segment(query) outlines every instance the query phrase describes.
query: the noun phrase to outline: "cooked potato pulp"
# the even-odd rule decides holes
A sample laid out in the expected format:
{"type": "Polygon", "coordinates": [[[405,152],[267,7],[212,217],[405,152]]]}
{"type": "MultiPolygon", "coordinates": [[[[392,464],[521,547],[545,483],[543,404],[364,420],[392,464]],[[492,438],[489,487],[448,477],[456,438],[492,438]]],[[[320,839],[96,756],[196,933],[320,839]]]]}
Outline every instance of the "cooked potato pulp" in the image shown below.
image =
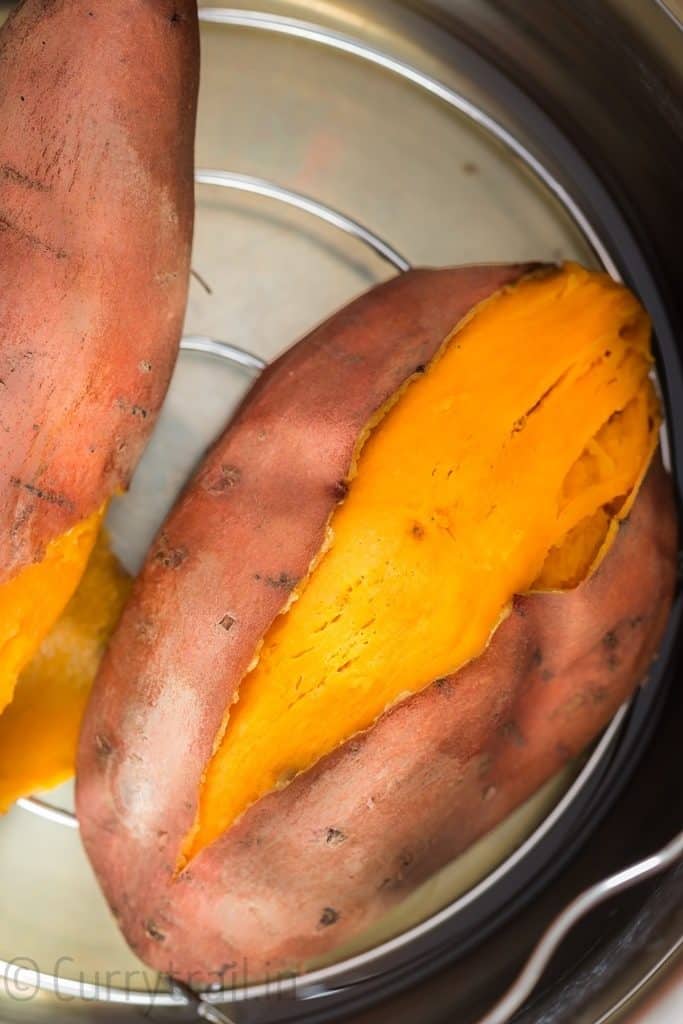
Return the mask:
{"type": "Polygon", "coordinates": [[[13,690],[13,698],[0,717],[0,812],[7,810],[16,798],[58,784],[73,775],[78,732],[85,705],[107,640],[118,619],[129,588],[129,580],[110,551],[104,534],[96,534],[102,516],[98,514],[52,544],[42,562],[27,570],[0,591],[0,629],[9,633],[10,628],[18,628],[14,645],[4,648],[12,653],[1,664],[6,691],[13,690]],[[54,619],[78,582],[78,587],[55,624],[54,619]]]}
{"type": "Polygon", "coordinates": [[[569,264],[560,271],[527,278],[479,306],[451,335],[429,367],[419,369],[359,447],[347,494],[331,520],[329,545],[291,605],[265,635],[257,666],[244,678],[206,771],[196,824],[184,843],[182,865],[219,836],[259,797],[286,784],[357,732],[367,729],[389,705],[460,669],[483,651],[517,593],[574,586],[599,564],[634,497],[656,444],[660,416],[651,381],[648,318],[634,297],[605,276],[569,264]]]}
{"type": "Polygon", "coordinates": [[[98,512],[48,544],[42,561],[28,566],[0,587],[0,714],[12,700],[19,673],[27,665],[71,598],[81,578],[95,542],[103,513],[98,512]]]}

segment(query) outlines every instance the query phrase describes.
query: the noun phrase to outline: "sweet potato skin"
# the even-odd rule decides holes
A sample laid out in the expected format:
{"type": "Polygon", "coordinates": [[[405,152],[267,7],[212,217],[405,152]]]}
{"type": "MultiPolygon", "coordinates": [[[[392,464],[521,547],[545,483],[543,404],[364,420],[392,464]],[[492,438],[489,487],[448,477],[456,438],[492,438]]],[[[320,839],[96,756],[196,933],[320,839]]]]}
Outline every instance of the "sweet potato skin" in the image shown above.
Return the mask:
{"type": "Polygon", "coordinates": [[[196,981],[214,981],[237,960],[252,977],[301,966],[356,934],[505,816],[592,739],[640,680],[660,638],[673,588],[675,522],[668,480],[658,464],[652,471],[611,553],[596,575],[572,593],[521,598],[480,659],[401,704],[284,789],[260,800],[223,836],[175,876],[180,843],[194,821],[200,780],[224,713],[263,635],[320,548],[329,516],[344,493],[343,484],[359,433],[377,408],[432,356],[455,323],[475,304],[524,272],[516,267],[413,272],[362,297],[283,356],[261,379],[171,515],[153,549],[103,665],[84,724],[79,755],[78,810],[85,847],[127,939],[145,961],[164,971],[196,981]]]}
{"type": "Polygon", "coordinates": [[[193,217],[193,150],[198,74],[198,36],[195,0],[126,0],[94,4],[79,0],[24,0],[0,32],[0,434],[0,583],[42,555],[46,543],[98,509],[114,491],[126,486],[163,398],[175,358],[185,309],[193,217]]]}

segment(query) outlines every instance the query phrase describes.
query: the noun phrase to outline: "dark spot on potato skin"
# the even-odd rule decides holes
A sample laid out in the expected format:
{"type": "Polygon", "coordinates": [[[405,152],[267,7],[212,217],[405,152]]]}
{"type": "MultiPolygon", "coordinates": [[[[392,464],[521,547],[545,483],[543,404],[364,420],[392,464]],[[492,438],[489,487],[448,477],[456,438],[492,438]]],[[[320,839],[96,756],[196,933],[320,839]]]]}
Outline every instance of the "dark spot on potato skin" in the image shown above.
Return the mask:
{"type": "Polygon", "coordinates": [[[142,642],[151,642],[155,640],[158,634],[158,626],[154,621],[148,618],[141,618],[134,623],[134,628],[135,634],[142,642]]]}
{"type": "Polygon", "coordinates": [[[98,758],[105,759],[109,757],[113,752],[113,746],[111,742],[107,737],[100,733],[97,733],[95,737],[95,747],[98,758]]]}
{"type": "Polygon", "coordinates": [[[211,494],[223,494],[232,490],[242,481],[242,472],[240,468],[234,465],[228,464],[222,464],[216,474],[210,474],[204,482],[204,489],[211,494]]]}
{"type": "Polygon", "coordinates": [[[129,402],[125,397],[118,398],[116,403],[118,408],[123,411],[128,413],[135,418],[144,420],[148,417],[149,413],[147,409],[137,404],[129,402]]]}
{"type": "Polygon", "coordinates": [[[26,231],[12,220],[0,213],[0,232],[5,232],[13,235],[28,245],[35,251],[49,256],[59,260],[63,260],[68,259],[69,254],[66,250],[56,247],[49,242],[36,235],[26,231]]]}
{"type": "Polygon", "coordinates": [[[330,906],[324,908],[319,919],[319,927],[328,927],[334,924],[339,920],[340,916],[339,912],[330,906]]]}
{"type": "Polygon", "coordinates": [[[72,511],[74,510],[73,502],[65,495],[59,492],[37,486],[31,483],[23,481],[16,477],[10,478],[10,484],[14,487],[25,491],[37,499],[46,503],[72,511]]]}
{"type": "Polygon", "coordinates": [[[530,666],[533,668],[538,668],[543,662],[543,653],[540,647],[536,646],[532,651],[530,657],[530,666]]]}
{"type": "Polygon", "coordinates": [[[521,748],[526,746],[526,740],[521,731],[516,721],[510,720],[500,725],[500,732],[503,737],[511,742],[516,746],[521,748]]]}
{"type": "Polygon", "coordinates": [[[446,697],[450,696],[453,690],[452,677],[446,676],[435,680],[433,686],[446,697]]]}
{"type": "Polygon", "coordinates": [[[609,670],[614,671],[619,667],[620,661],[617,652],[619,645],[619,638],[616,629],[606,631],[602,638],[602,643],[607,652],[606,663],[609,670]]]}
{"type": "Polygon", "coordinates": [[[426,364],[422,363],[417,365],[414,372],[416,374],[424,374],[426,371],[426,364]]]}
{"type": "Polygon", "coordinates": [[[230,631],[236,620],[230,615],[226,613],[223,617],[218,624],[222,628],[227,632],[230,631]]]}
{"type": "Polygon", "coordinates": [[[185,551],[181,549],[173,549],[159,552],[155,555],[155,560],[161,564],[166,568],[174,569],[179,567],[185,560],[187,556],[185,551]]]}
{"type": "Polygon", "coordinates": [[[398,860],[401,871],[404,872],[408,871],[414,862],[414,854],[409,849],[405,849],[400,852],[398,860]]]}
{"type": "Polygon", "coordinates": [[[548,668],[543,668],[540,673],[540,677],[541,681],[546,682],[550,682],[555,678],[555,674],[552,670],[548,668]]]}
{"type": "MultiPolygon", "coordinates": [[[[50,192],[52,188],[44,182],[27,174],[11,164],[7,163],[3,163],[0,167],[0,177],[7,181],[18,185],[29,190],[43,192],[50,192]]],[[[21,97],[22,101],[25,98],[21,97]]]]}
{"type": "Polygon", "coordinates": [[[237,842],[240,848],[247,849],[257,849],[263,845],[263,840],[261,836],[257,835],[248,835],[241,835],[237,842]]]}
{"type": "Polygon", "coordinates": [[[152,920],[147,920],[144,925],[145,932],[154,942],[164,942],[166,938],[165,933],[160,930],[152,920]]]}
{"type": "MultiPolygon", "coordinates": [[[[297,577],[291,575],[283,571],[277,576],[266,576],[264,581],[267,586],[278,590],[291,591],[296,585],[298,581],[297,577]]],[[[255,578],[261,578],[255,575],[255,578]]]]}
{"type": "Polygon", "coordinates": [[[332,486],[332,493],[335,500],[342,501],[348,495],[349,489],[349,483],[344,479],[339,479],[332,486]]]}
{"type": "Polygon", "coordinates": [[[187,549],[182,546],[175,547],[170,544],[167,536],[162,534],[159,543],[158,548],[153,557],[155,562],[165,568],[174,570],[180,567],[186,560],[188,556],[187,549]]]}
{"type": "Polygon", "coordinates": [[[326,832],[325,837],[325,844],[331,846],[336,846],[341,844],[346,841],[347,835],[340,829],[333,827],[329,827],[326,832]]]}

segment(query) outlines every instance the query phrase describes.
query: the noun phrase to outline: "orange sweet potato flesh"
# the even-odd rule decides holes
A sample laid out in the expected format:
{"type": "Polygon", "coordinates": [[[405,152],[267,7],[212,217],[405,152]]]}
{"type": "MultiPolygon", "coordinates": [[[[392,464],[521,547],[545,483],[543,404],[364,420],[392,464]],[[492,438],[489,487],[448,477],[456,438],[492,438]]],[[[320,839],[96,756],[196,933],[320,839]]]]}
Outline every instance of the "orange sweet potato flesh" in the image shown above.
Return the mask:
{"type": "Polygon", "coordinates": [[[0,714],[12,699],[18,677],[70,600],[87,564],[108,499],[126,486],[156,417],[175,360],[186,301],[193,216],[193,149],[198,69],[198,37],[195,0],[126,0],[94,4],[79,0],[24,0],[0,30],[0,469],[0,714]]]}
{"type": "Polygon", "coordinates": [[[626,291],[575,268],[528,277],[529,268],[512,266],[412,272],[359,298],[278,360],[262,377],[168,519],[146,563],[102,666],[85,719],[79,751],[78,808],[84,844],[107,897],[131,946],[152,966],[195,980],[215,981],[226,964],[246,960],[249,976],[300,966],[351,938],[504,817],[592,740],[642,678],[664,628],[673,589],[676,531],[670,485],[657,457],[650,465],[660,413],[650,381],[647,319],[626,291]],[[348,592],[345,573],[362,567],[368,579],[344,604],[347,644],[368,638],[363,601],[368,592],[382,642],[356,671],[364,651],[342,662],[338,630],[315,632],[316,609],[348,592]],[[588,287],[572,316],[533,319],[519,333],[513,321],[538,303],[558,309],[578,280],[588,287]],[[302,683],[289,672],[289,654],[311,628],[300,658],[309,659],[302,683]],[[309,696],[291,702],[287,694],[311,681],[320,716],[302,714],[309,696]],[[332,686],[317,677],[316,653],[335,669],[332,686]],[[454,397],[457,410],[448,421],[433,417],[454,397]],[[258,747],[261,728],[273,742],[258,747]]]}
{"type": "Polygon", "coordinates": [[[26,668],[54,623],[58,620],[80,581],[96,541],[104,510],[100,510],[48,543],[39,561],[27,566],[0,586],[0,723],[4,712],[14,699],[16,686],[21,672],[26,668]]]}
{"type": "Polygon", "coordinates": [[[117,622],[130,589],[130,579],[110,549],[104,529],[99,534],[86,568],[74,595],[60,617],[18,679],[13,699],[0,717],[0,812],[6,811],[17,798],[60,784],[73,776],[80,724],[95,676],[107,642],[117,622]]]}

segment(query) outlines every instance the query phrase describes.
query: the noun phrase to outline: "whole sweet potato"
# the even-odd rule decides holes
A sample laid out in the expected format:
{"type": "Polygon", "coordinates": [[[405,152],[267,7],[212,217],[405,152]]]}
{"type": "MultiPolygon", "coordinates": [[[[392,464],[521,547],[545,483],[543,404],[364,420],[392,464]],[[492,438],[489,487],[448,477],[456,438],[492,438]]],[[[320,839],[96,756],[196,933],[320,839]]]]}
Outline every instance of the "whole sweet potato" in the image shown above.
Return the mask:
{"type": "Polygon", "coordinates": [[[0,712],[11,699],[16,678],[72,595],[92,549],[104,506],[113,494],[126,487],[156,417],[175,361],[186,301],[193,219],[193,150],[198,74],[198,41],[196,0],[119,0],[111,2],[23,0],[0,32],[0,471],[0,712]]]}
{"type": "MultiPolygon", "coordinates": [[[[428,447],[452,437],[426,438],[414,408],[425,383],[445,374],[474,329],[503,308],[502,327],[516,343],[527,338],[504,302],[534,279],[528,268],[511,266],[412,272],[363,296],[282,356],[261,378],[173,511],[153,548],[104,661],[81,732],[77,806],[86,850],[127,940],[144,960],[161,970],[196,981],[219,981],[238,961],[252,977],[301,966],[355,935],[503,818],[589,743],[642,678],[661,636],[673,591],[676,533],[670,484],[657,458],[648,470],[659,421],[648,373],[646,318],[633,299],[610,335],[603,320],[585,330],[590,342],[583,363],[550,365],[553,338],[544,330],[539,337],[538,399],[510,424],[502,449],[524,453],[525,463],[477,464],[486,445],[486,416],[477,435],[468,434],[486,394],[486,382],[501,381],[491,412],[517,398],[516,361],[534,377],[533,346],[496,364],[470,345],[455,416],[448,387],[438,402],[462,443],[463,461],[452,467],[427,464],[425,489],[445,494],[472,461],[483,474],[460,495],[488,509],[471,523],[465,507],[434,507],[426,519],[417,481],[428,447]],[[445,578],[376,648],[372,630],[405,614],[392,592],[421,585],[420,565],[436,577],[464,537],[475,541],[497,522],[496,487],[531,521],[558,470],[549,456],[581,444],[582,429],[595,437],[564,480],[562,507],[549,525],[542,558],[522,529],[505,536],[506,551],[482,548],[492,587],[515,563],[514,544],[529,542],[529,563],[505,597],[470,659],[458,655],[456,670],[406,686],[375,676],[359,645],[394,664],[433,664],[434,650],[422,639],[452,606],[463,628],[487,595],[475,590],[457,608],[445,578]],[[310,595],[328,570],[353,514],[354,531],[372,527],[362,548],[369,569],[357,594],[344,591],[340,600],[361,609],[373,559],[393,535],[396,500],[381,505],[372,489],[374,466],[381,477],[382,440],[393,432],[399,455],[386,476],[407,509],[391,583],[371,605],[372,618],[348,636],[350,655],[307,692],[308,676],[341,615],[324,620],[292,658],[309,667],[264,718],[259,702],[286,682],[293,661],[277,662],[288,638],[309,615],[310,595]],[[555,424],[556,438],[541,429],[572,388],[586,389],[597,366],[602,376],[595,392],[611,411],[595,433],[590,404],[555,424]],[[301,710],[328,687],[335,698],[317,718],[302,719],[301,710]],[[322,745],[337,714],[348,724],[340,743],[322,745]],[[595,509],[583,497],[602,485],[609,482],[595,509]],[[255,780],[266,761],[276,766],[261,789],[255,780]],[[242,772],[228,759],[242,743],[242,772]],[[317,750],[305,762],[297,744],[317,750]],[[367,710],[381,691],[380,713],[367,710]],[[358,494],[372,497],[359,514],[358,494]],[[392,701],[383,697],[386,682],[394,686],[392,701]],[[409,451],[402,430],[417,438],[409,451]]],[[[591,280],[608,321],[625,290],[591,280]]],[[[560,302],[587,278],[571,268],[551,281],[560,302]]],[[[527,288],[534,309],[545,301],[543,286],[527,288]]]]}

